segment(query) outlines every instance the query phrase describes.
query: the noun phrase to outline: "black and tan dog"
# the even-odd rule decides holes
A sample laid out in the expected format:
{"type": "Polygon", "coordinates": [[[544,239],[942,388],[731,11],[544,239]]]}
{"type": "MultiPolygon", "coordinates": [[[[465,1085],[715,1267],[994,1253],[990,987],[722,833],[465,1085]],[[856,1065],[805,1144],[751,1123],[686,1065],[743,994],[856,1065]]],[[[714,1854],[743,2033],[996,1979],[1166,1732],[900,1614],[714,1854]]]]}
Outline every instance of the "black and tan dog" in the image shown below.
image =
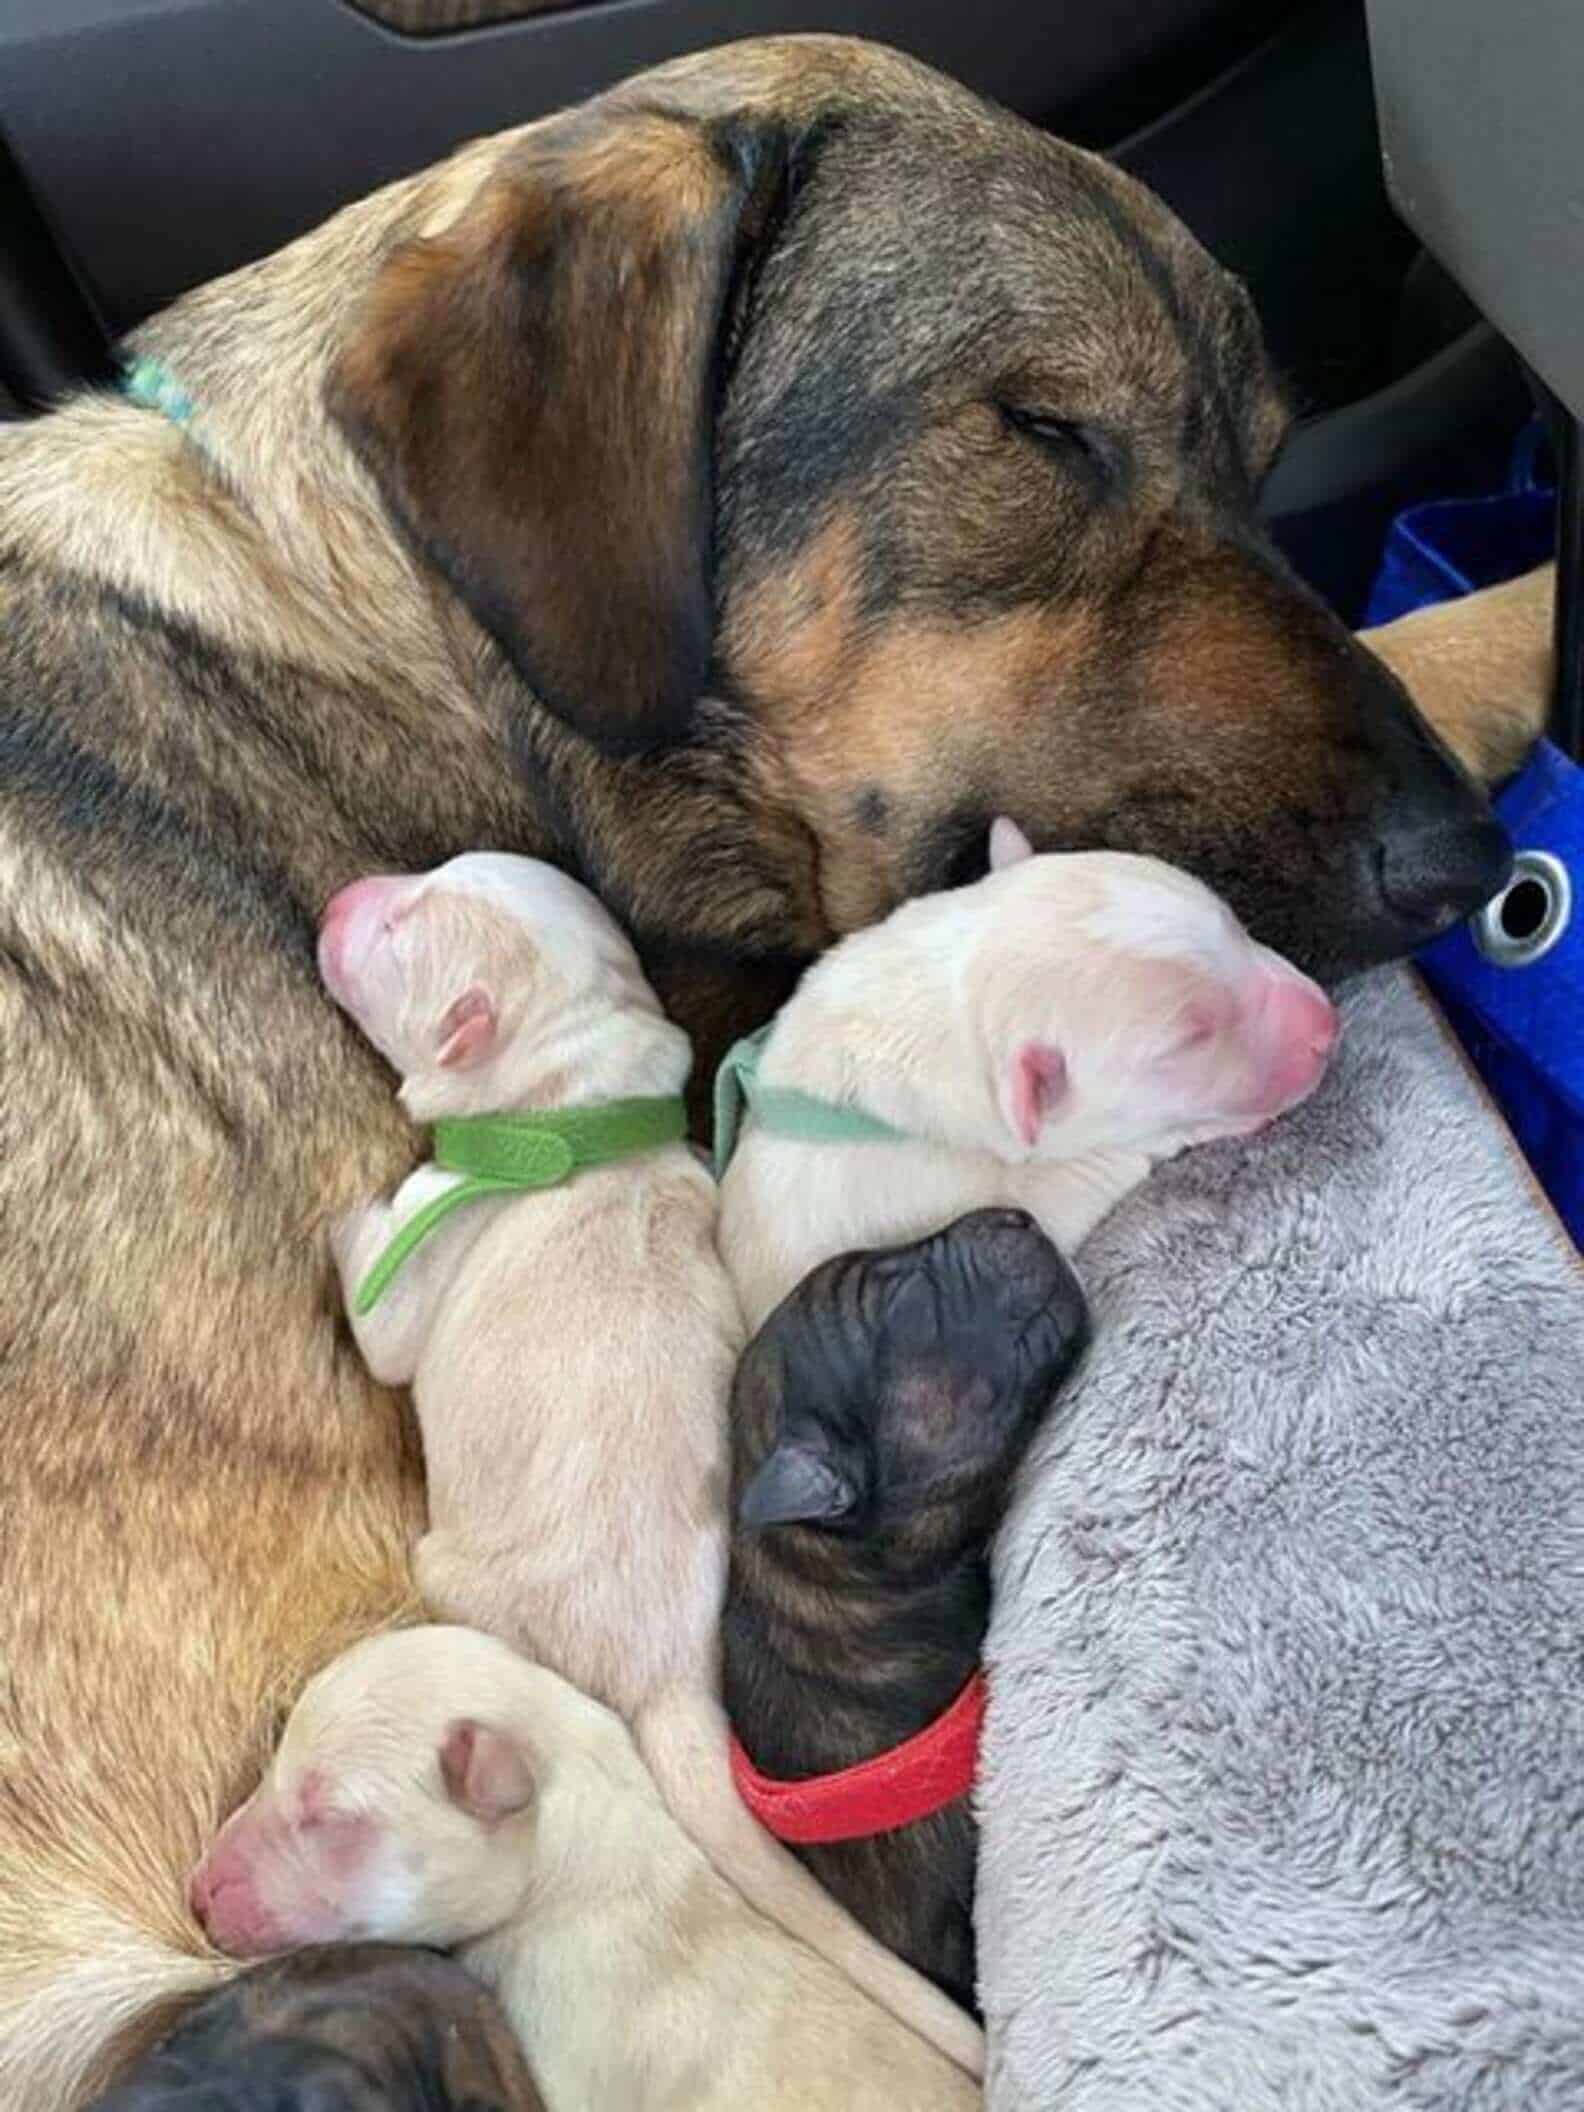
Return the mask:
{"type": "Polygon", "coordinates": [[[358,2112],[545,2112],[515,2037],[490,1996],[463,1968],[433,1953],[362,1944],[299,1952],[253,1968],[209,1997],[94,2107],[94,2112],[358,2112]]]}
{"type": "MultiPolygon", "coordinates": [[[[734,1389],[732,1421],[734,1535],[722,1648],[725,1698],[739,1742],[760,1773],[783,1785],[834,1773],[887,1755],[943,1717],[976,1672],[990,1612],[989,1547],[1018,1465],[1089,1334],[1085,1301],[1068,1263],[1020,1211],[981,1211],[916,1244],[841,1257],[819,1267],[773,1312],[743,1354],[734,1389]]],[[[975,2008],[973,1905],[978,1833],[967,1797],[883,1833],[793,1849],[864,1924],[966,2006],[975,2008]]]]}
{"type": "MultiPolygon", "coordinates": [[[[1247,299],[1159,205],[1129,181],[896,56],[838,39],[744,44],[650,74],[565,117],[471,146],[141,329],[138,400],[88,396],[0,438],[0,2102],[52,2112],[81,2100],[150,2004],[212,1982],[181,1883],[213,1823],[254,1785],[279,1709],[344,1641],[409,1611],[408,1544],[423,1515],[418,1454],[403,1403],[371,1386],[334,1310],[324,1226],[357,1198],[392,1187],[416,1154],[378,1065],[323,998],[312,969],[315,913],[353,875],[491,845],[561,858],[630,922],[700,1058],[768,1010],[806,956],[907,894],[974,871],[992,814],[1012,813],[1039,845],[1114,843],[1166,853],[1221,883],[1262,936],[1332,966],[1400,953],[1489,890],[1504,858],[1480,801],[1389,678],[1285,572],[1252,523],[1252,492],[1284,429],[1247,299]]],[[[1463,702],[1447,724],[1465,759],[1490,774],[1516,754],[1509,715],[1463,702]]]]}

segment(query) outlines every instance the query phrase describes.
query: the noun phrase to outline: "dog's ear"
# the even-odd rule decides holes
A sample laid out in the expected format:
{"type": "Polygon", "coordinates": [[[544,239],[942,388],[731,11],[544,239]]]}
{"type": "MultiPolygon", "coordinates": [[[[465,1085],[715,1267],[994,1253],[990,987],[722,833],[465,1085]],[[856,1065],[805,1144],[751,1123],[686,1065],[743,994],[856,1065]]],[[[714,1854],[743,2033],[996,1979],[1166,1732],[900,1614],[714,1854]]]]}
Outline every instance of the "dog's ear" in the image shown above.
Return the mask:
{"type": "Polygon", "coordinates": [[[519,1742],[501,1730],[474,1720],[459,1720],[448,1727],[437,1755],[441,1779],[449,1800],[484,1825],[495,1825],[527,1808],[536,1793],[531,1761],[519,1742]]]}
{"type": "Polygon", "coordinates": [[[1026,1039],[1011,1052],[1002,1083],[1003,1112],[1009,1128],[1020,1143],[1032,1150],[1046,1121],[1059,1109],[1071,1089],[1068,1068],[1063,1051],[1052,1043],[1026,1039]]]}
{"type": "Polygon", "coordinates": [[[1008,816],[999,816],[992,823],[989,837],[988,860],[990,872],[996,872],[1022,862],[1033,855],[1033,847],[1028,837],[1018,824],[1008,816]]]}
{"type": "Polygon", "coordinates": [[[737,1503],[737,1522],[745,1532],[757,1532],[775,1525],[797,1523],[831,1527],[854,1514],[863,1498],[863,1465],[823,1427],[811,1426],[777,1442],[748,1482],[737,1503]]]}
{"type": "Polygon", "coordinates": [[[707,678],[712,647],[713,418],[732,292],[768,240],[789,174],[787,131],[770,123],[714,122],[597,104],[532,134],[478,194],[450,233],[409,243],[386,263],[328,383],[327,406],[372,473],[399,526],[488,630],[542,703],[607,752],[639,751],[681,738],[707,678]]]}
{"type": "Polygon", "coordinates": [[[495,1048],[498,1036],[498,1010],[491,993],[480,984],[471,984],[446,1009],[435,1029],[436,1048],[435,1061],[441,1069],[469,1068],[484,1060],[495,1048]]]}

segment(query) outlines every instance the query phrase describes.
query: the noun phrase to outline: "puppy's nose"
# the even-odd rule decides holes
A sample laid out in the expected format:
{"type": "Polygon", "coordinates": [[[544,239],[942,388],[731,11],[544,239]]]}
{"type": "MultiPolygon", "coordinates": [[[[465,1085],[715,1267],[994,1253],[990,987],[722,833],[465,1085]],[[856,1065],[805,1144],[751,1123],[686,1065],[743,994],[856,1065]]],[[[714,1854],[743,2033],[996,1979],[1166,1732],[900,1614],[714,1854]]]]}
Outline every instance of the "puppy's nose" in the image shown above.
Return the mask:
{"type": "Polygon", "coordinates": [[[214,1867],[213,1859],[206,1859],[189,1879],[188,1898],[194,1916],[216,1947],[234,1957],[257,1957],[283,1947],[283,1934],[257,1896],[248,1877],[233,1866],[214,1867]]]}
{"type": "Polygon", "coordinates": [[[399,876],[376,875],[360,879],[339,890],[326,905],[320,924],[319,959],[322,976],[335,995],[341,995],[355,974],[405,883],[399,876]]]}
{"type": "Polygon", "coordinates": [[[1342,1023],[1334,1005],[1317,984],[1272,955],[1257,1006],[1255,1032],[1260,1051],[1261,1087],[1258,1096],[1258,1113],[1276,1114],[1296,1105],[1318,1086],[1339,1038],[1342,1023]]]}

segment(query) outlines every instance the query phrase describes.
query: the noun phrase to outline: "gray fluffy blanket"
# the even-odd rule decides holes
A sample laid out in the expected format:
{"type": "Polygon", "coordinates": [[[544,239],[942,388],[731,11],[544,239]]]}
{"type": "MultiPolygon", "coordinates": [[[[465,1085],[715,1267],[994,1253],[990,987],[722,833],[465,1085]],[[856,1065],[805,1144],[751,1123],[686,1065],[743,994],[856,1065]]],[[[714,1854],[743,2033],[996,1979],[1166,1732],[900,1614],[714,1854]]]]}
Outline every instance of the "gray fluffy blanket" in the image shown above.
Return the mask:
{"type": "Polygon", "coordinates": [[[1319,1097],[1253,1147],[1207,1149],[1169,1166],[1101,1228],[1080,1257],[1099,1340],[1029,1467],[999,1548],[981,1813],[980,1960],[990,2036],[992,2112],[1277,2112],[1406,2106],[1537,2111],[1584,2106],[1584,1271],[1415,980],[1392,970],[1351,994],[1344,1055],[1319,1097]]]}

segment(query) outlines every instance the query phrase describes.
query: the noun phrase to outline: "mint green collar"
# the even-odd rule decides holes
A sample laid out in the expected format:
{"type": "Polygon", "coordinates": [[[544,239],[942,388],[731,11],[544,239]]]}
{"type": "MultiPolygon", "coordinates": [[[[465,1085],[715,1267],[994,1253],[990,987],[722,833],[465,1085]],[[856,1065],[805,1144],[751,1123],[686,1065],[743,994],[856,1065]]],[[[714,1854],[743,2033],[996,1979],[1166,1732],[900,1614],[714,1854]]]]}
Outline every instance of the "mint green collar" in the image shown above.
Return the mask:
{"type": "Polygon", "coordinates": [[[737,1142],[745,1111],[774,1135],[812,1143],[909,1142],[906,1133],[855,1107],[820,1099],[801,1090],[762,1084],[757,1076],[764,1048],[776,1023],[772,1022],[733,1045],[717,1070],[714,1091],[714,1169],[717,1181],[723,1176],[737,1142]]]}
{"type": "Polygon", "coordinates": [[[485,1197],[532,1192],[559,1185],[578,1173],[686,1139],[688,1116],[681,1096],[625,1099],[566,1109],[439,1119],[434,1127],[433,1162],[439,1169],[465,1177],[416,1212],[393,1237],[360,1283],[352,1310],[360,1318],[372,1310],[411,1253],[455,1210],[485,1197]]]}
{"type": "Polygon", "coordinates": [[[121,385],[123,393],[132,402],[142,407],[157,410],[178,426],[187,425],[195,412],[193,403],[164,364],[151,358],[140,358],[126,362],[121,385]]]}

